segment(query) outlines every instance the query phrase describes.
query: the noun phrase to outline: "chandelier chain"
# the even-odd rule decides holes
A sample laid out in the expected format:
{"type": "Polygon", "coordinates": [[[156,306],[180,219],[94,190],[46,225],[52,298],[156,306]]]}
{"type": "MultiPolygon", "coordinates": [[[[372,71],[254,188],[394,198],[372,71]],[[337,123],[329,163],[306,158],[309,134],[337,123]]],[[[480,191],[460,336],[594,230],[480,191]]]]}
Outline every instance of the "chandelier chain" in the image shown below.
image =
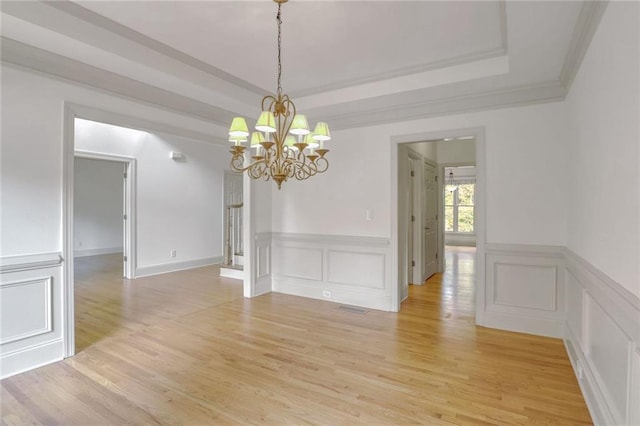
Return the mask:
{"type": "Polygon", "coordinates": [[[280,96],[282,92],[281,81],[282,68],[281,63],[281,26],[282,22],[281,17],[281,3],[278,3],[278,11],[277,15],[278,29],[278,36],[277,40],[278,48],[278,65],[277,88],[277,92],[280,96]]]}

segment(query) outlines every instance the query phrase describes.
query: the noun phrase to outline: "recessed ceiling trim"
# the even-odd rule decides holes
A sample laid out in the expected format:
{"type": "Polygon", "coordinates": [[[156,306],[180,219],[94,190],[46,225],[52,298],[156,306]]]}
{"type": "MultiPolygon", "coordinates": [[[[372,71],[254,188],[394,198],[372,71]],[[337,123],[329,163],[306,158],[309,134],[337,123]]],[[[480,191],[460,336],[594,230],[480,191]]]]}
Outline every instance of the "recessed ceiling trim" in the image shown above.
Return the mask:
{"type": "Polygon", "coordinates": [[[490,49],[443,60],[401,69],[362,78],[347,80],[343,81],[316,87],[306,90],[292,92],[290,97],[299,98],[360,85],[407,76],[411,75],[464,64],[504,56],[507,51],[501,47],[500,48],[490,49]]]}
{"type": "Polygon", "coordinates": [[[63,79],[68,80],[112,93],[127,98],[152,104],[177,113],[190,115],[226,127],[236,113],[199,101],[108,71],[44,50],[1,36],[1,56],[2,62],[16,65],[63,79]]]}
{"type": "Polygon", "coordinates": [[[372,125],[408,121],[445,115],[461,114],[479,111],[561,101],[566,98],[566,89],[558,81],[525,86],[521,86],[454,97],[409,104],[404,104],[365,110],[360,110],[350,113],[343,110],[334,115],[324,115],[312,110],[308,112],[331,122],[333,128],[337,130],[358,127],[364,127],[372,125]]]}
{"type": "Polygon", "coordinates": [[[65,0],[47,2],[47,5],[117,35],[130,41],[136,43],[163,55],[188,65],[201,71],[223,80],[261,96],[268,91],[240,78],[182,52],[134,30],[72,2],[65,0]]]}

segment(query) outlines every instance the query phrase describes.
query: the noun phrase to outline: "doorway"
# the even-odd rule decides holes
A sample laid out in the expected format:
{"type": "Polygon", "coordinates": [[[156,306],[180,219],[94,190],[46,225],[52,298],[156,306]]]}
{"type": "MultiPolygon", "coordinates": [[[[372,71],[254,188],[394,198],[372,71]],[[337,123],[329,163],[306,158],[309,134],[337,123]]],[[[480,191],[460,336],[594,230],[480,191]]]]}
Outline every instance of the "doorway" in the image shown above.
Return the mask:
{"type": "Polygon", "coordinates": [[[74,154],[73,211],[73,232],[74,256],[122,253],[123,277],[129,279],[134,278],[136,261],[135,244],[135,159],[131,157],[77,150],[74,154]],[[86,240],[90,240],[91,247],[87,248],[86,240]]]}
{"type": "MultiPolygon", "coordinates": [[[[425,159],[431,160],[435,170],[423,165],[420,169],[423,181],[424,201],[435,196],[437,200],[435,213],[427,206],[423,206],[424,214],[421,238],[424,256],[420,258],[424,275],[433,270],[434,261],[428,258],[435,250],[436,256],[435,267],[437,272],[443,272],[445,264],[444,259],[443,192],[444,178],[441,163],[454,163],[449,154],[455,154],[456,148],[439,158],[437,154],[437,144],[447,144],[453,141],[473,141],[474,149],[467,160],[476,165],[477,179],[477,188],[475,202],[475,228],[477,247],[475,254],[475,287],[476,323],[482,326],[483,320],[485,292],[485,266],[483,261],[485,254],[485,172],[484,164],[485,146],[483,128],[471,128],[392,137],[391,168],[392,186],[392,199],[396,201],[392,206],[392,235],[391,242],[392,268],[395,272],[392,278],[391,310],[398,311],[407,291],[410,275],[407,265],[410,261],[408,228],[411,217],[408,211],[410,207],[407,185],[411,170],[407,165],[408,152],[411,147],[420,152],[425,159]],[[436,248],[431,247],[426,236],[436,233],[436,248]],[[429,185],[428,174],[433,174],[433,182],[429,185]],[[435,151],[436,155],[429,156],[435,151]]],[[[455,143],[446,147],[455,147],[455,143]]]]}

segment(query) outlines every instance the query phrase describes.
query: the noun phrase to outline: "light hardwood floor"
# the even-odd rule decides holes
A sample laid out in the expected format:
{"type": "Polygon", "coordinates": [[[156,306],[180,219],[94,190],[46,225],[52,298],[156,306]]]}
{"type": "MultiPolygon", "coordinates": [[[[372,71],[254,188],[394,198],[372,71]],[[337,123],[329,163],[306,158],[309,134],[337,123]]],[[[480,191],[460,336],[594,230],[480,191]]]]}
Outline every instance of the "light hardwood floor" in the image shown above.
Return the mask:
{"type": "Polygon", "coordinates": [[[592,424],[561,340],[475,327],[473,319],[473,250],[457,249],[447,251],[448,271],[431,279],[423,286],[412,286],[399,314],[374,311],[360,313],[343,309],[337,304],[272,293],[251,300],[243,299],[240,281],[219,278],[216,266],[128,281],[120,278],[121,265],[118,256],[77,259],[76,324],[78,353],[75,357],[1,381],[2,424],[90,425],[153,424],[187,425],[222,424],[313,424],[330,425],[415,424],[508,425],[531,424],[592,424]]]}

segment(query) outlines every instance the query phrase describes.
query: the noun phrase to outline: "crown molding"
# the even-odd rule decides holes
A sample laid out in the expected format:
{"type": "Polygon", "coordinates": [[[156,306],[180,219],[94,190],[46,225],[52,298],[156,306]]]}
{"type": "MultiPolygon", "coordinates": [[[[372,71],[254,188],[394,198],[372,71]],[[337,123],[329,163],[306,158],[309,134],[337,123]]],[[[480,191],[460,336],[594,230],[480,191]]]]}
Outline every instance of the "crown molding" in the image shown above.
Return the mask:
{"type": "Polygon", "coordinates": [[[598,27],[605,10],[608,4],[608,0],[600,0],[596,1],[588,1],[583,3],[580,13],[572,34],[571,39],[559,78],[562,85],[566,88],[568,92],[575,77],[593,37],[598,27]]]}
{"type": "Polygon", "coordinates": [[[0,37],[1,45],[1,62],[15,65],[62,79],[105,91],[128,99],[132,99],[184,115],[184,114],[218,124],[224,127],[238,114],[233,112],[181,95],[108,71],[38,48],[4,37],[0,37]]]}
{"type": "Polygon", "coordinates": [[[235,76],[207,63],[134,30],[68,0],[60,0],[46,2],[47,5],[123,38],[152,50],[160,54],[192,67],[210,75],[247,90],[259,96],[263,96],[268,91],[245,80],[235,76]]]}

